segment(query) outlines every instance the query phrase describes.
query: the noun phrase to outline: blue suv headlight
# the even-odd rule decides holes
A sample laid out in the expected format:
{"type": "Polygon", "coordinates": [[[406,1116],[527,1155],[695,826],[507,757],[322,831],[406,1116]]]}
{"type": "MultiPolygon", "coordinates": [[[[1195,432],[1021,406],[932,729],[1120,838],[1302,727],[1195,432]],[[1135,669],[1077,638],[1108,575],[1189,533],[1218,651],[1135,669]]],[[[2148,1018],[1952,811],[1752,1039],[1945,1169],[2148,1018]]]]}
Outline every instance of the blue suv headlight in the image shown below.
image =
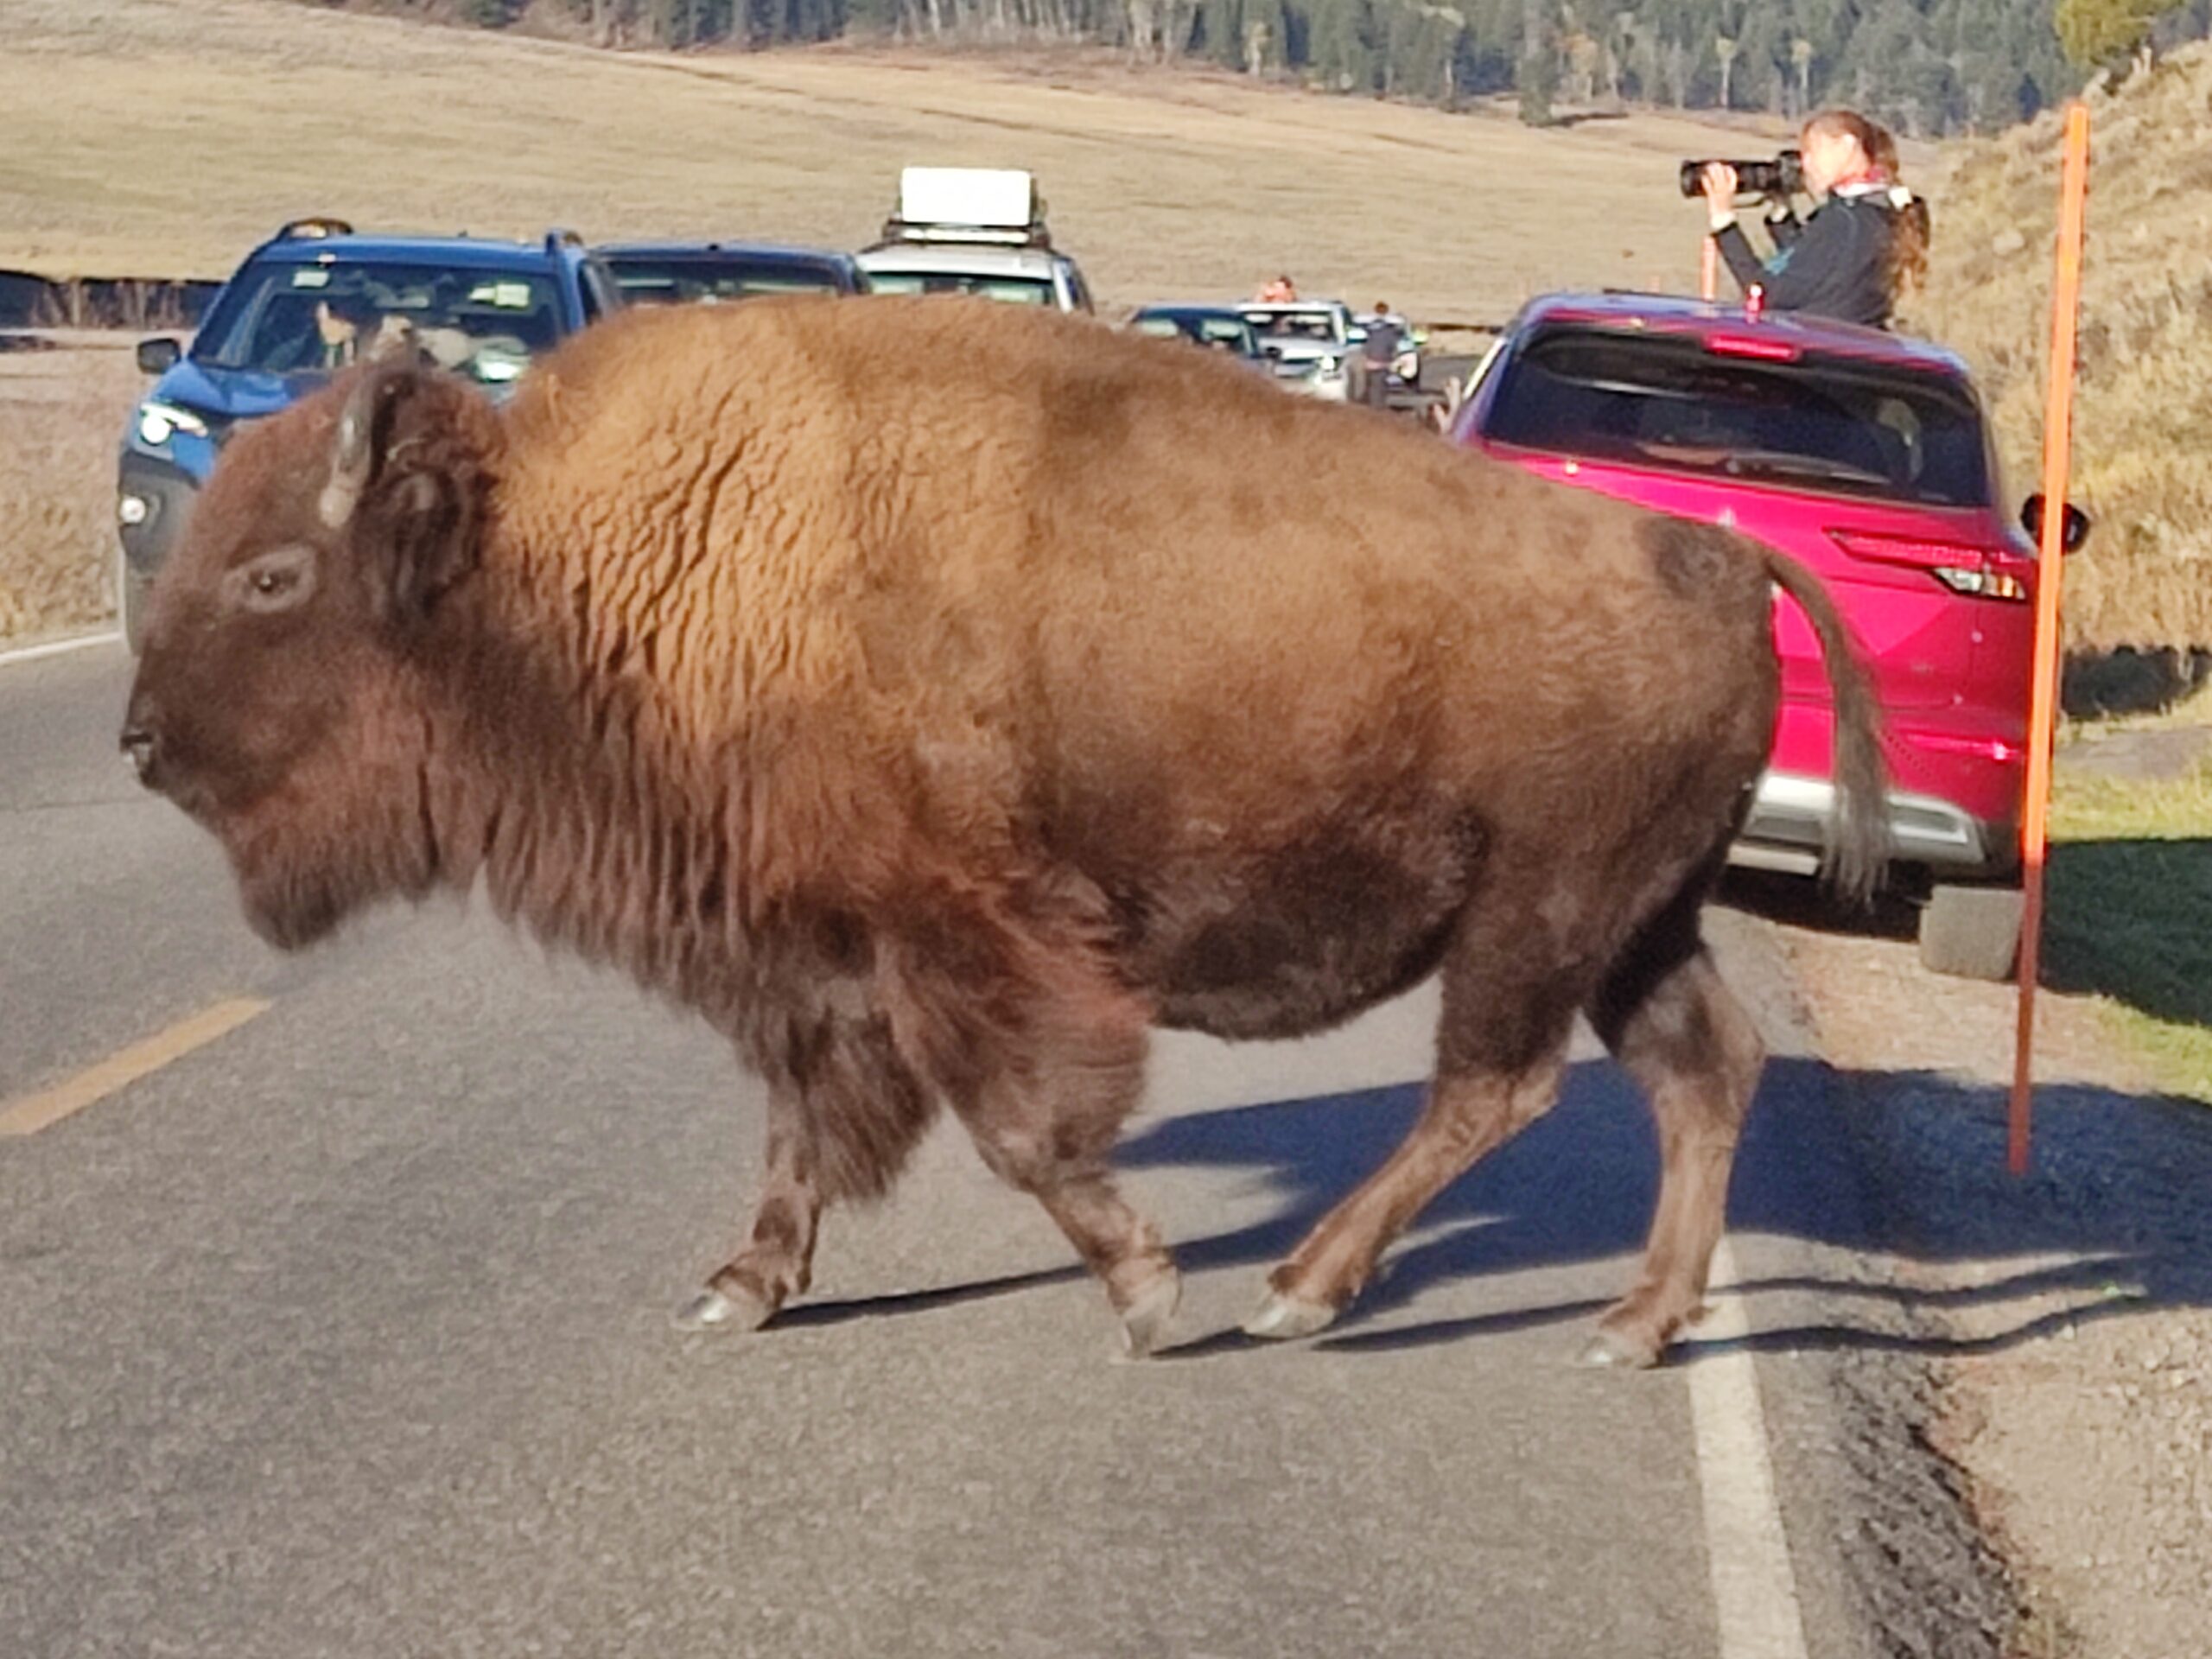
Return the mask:
{"type": "Polygon", "coordinates": [[[208,435],[208,426],[200,416],[179,405],[151,398],[140,406],[135,428],[139,439],[150,448],[162,448],[179,432],[203,438],[208,435]]]}

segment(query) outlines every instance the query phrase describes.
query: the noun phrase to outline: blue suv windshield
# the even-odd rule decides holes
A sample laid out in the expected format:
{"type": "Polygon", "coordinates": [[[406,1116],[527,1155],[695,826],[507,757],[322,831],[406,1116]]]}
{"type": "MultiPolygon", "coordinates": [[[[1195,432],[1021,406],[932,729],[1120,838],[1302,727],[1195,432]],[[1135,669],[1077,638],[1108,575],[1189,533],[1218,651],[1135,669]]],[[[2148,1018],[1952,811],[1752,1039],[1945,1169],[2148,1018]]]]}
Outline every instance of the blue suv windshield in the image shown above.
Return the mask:
{"type": "Polygon", "coordinates": [[[327,373],[347,365],[385,335],[409,335],[438,363],[490,385],[518,378],[532,357],[554,346],[562,333],[558,292],[550,274],[404,264],[270,261],[250,265],[235,277],[199,332],[191,356],[204,366],[283,375],[327,373]]]}

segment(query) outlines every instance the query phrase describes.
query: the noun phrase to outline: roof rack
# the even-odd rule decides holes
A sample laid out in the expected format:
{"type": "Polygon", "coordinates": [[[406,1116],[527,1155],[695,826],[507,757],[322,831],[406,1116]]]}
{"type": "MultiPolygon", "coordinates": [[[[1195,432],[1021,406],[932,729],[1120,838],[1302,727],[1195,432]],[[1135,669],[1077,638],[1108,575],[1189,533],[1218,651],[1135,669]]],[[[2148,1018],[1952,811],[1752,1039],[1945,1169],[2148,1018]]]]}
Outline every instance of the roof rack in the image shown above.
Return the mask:
{"type": "Polygon", "coordinates": [[[895,214],[885,221],[877,246],[938,244],[979,245],[1051,251],[1052,245],[1049,230],[1041,219],[1024,226],[984,226],[909,221],[895,214]]]}
{"type": "Polygon", "coordinates": [[[317,239],[354,234],[354,227],[348,222],[333,216],[317,215],[290,220],[281,226],[273,240],[317,239]]]}

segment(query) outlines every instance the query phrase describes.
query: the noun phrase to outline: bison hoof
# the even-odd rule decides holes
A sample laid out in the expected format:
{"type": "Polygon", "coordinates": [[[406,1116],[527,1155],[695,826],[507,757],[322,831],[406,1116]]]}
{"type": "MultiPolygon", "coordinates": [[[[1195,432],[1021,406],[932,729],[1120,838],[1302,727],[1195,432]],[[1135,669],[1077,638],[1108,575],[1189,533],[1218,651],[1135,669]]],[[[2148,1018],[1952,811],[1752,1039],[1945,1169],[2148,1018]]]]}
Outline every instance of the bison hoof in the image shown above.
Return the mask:
{"type": "Polygon", "coordinates": [[[751,1332],[761,1328],[776,1311],[762,1300],[740,1290],[734,1296],[712,1287],[701,1292],[676,1313],[673,1321],[678,1329],[686,1332],[751,1332]]]}
{"type": "Polygon", "coordinates": [[[1325,1304],[1302,1300],[1271,1291],[1241,1327],[1248,1337],[1266,1340],[1286,1340],[1310,1336],[1329,1326],[1336,1319],[1338,1310],[1325,1304]]]}
{"type": "Polygon", "coordinates": [[[1179,1306],[1181,1281],[1179,1274],[1171,1268],[1152,1281],[1121,1313],[1125,1352],[1131,1358],[1142,1358],[1157,1351],[1163,1344],[1179,1306]]]}
{"type": "Polygon", "coordinates": [[[1640,1340],[1618,1331],[1601,1329],[1581,1350],[1575,1362],[1581,1369],[1643,1370],[1657,1365],[1662,1351],[1656,1344],[1640,1340]]]}

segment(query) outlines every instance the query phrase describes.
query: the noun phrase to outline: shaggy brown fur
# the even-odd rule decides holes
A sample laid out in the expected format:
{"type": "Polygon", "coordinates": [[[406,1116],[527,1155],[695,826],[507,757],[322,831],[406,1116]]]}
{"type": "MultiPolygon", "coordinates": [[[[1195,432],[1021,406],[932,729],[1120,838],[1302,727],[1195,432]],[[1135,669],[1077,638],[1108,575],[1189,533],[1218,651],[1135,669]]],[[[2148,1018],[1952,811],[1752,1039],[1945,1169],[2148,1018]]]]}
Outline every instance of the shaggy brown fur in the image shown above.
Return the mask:
{"type": "Polygon", "coordinates": [[[237,439],[159,588],[126,737],[147,776],[224,840],[257,928],[293,947],[378,897],[481,884],[507,916],[697,1007],[770,1083],[769,1193],[705,1316],[755,1324],[803,1289],[822,1205],[885,1190],[942,1102],[959,1115],[994,1170],[1042,1200],[1106,1284],[1138,1347],[1155,1340],[1175,1299],[1173,1262],[1108,1172],[1154,1023],[1248,1038],[1315,1031],[1442,969],[1446,1009],[1429,1110],[1399,1153],[1279,1269],[1255,1330],[1311,1330],[1355,1295],[1389,1238],[1472,1159],[1550,1104],[1572,1018],[1584,1007],[1655,1100],[1668,1162],[1644,1283],[1605,1321],[1601,1357],[1648,1363],[1698,1301],[1758,1046],[1699,946],[1697,910],[1765,758],[1777,700],[1769,580],[1788,587],[1821,629],[1838,693],[1844,853],[1859,877],[1879,863],[1872,711],[1833,609],[1802,572],[1734,538],[1532,480],[1372,416],[1286,397],[1231,365],[1076,321],[952,301],[884,301],[641,312],[588,332],[543,364],[506,410],[415,365],[374,365],[237,439]]]}

